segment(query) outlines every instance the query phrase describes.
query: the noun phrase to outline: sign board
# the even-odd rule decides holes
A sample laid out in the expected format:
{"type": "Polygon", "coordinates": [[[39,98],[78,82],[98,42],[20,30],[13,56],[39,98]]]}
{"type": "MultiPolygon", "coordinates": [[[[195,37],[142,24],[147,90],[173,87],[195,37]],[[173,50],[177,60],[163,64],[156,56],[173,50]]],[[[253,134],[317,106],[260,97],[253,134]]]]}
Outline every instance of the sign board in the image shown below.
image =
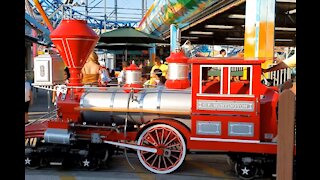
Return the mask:
{"type": "Polygon", "coordinates": [[[249,112],[253,112],[254,110],[254,102],[252,101],[235,101],[217,100],[197,100],[197,110],[208,110],[227,111],[236,111],[249,112]]]}

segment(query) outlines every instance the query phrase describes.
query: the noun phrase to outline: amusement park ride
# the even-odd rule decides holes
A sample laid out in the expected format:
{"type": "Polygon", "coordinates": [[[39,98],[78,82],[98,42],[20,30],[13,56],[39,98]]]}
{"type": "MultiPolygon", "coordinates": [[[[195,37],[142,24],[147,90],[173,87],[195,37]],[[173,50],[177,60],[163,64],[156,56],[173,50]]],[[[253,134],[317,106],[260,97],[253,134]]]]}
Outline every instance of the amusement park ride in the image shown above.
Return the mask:
{"type": "Polygon", "coordinates": [[[57,103],[57,116],[43,121],[37,121],[27,124],[25,128],[26,145],[25,150],[25,165],[30,168],[37,168],[59,160],[64,163],[71,158],[83,167],[90,169],[96,169],[101,165],[108,162],[114,151],[120,148],[136,150],[139,160],[144,167],[153,173],[162,174],[172,173],[182,165],[188,153],[201,150],[220,152],[227,154],[234,163],[234,167],[238,176],[243,179],[252,179],[261,175],[270,167],[275,167],[277,148],[277,143],[271,141],[277,136],[277,106],[279,93],[276,87],[269,87],[261,83],[261,64],[265,61],[257,59],[229,58],[187,58],[182,51],[171,52],[167,60],[169,64],[168,77],[164,87],[152,88],[142,88],[141,75],[141,70],[133,64],[126,69],[126,84],[122,87],[108,87],[86,88],[80,83],[80,71],[98,40],[96,33],[82,20],[66,19],[51,33],[50,37],[62,57],[65,65],[69,67],[71,76],[69,85],[60,93],[57,103]],[[247,80],[234,81],[233,77],[237,75],[235,69],[240,68],[247,68],[247,80]],[[192,81],[188,80],[189,67],[191,67],[192,81]]]}

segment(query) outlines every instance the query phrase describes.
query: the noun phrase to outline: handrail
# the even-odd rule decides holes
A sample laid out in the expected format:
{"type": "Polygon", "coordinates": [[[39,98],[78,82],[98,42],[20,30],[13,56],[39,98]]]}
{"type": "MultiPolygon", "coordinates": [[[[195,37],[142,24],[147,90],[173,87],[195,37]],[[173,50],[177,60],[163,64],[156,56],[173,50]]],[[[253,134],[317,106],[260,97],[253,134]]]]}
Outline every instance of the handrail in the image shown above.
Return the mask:
{"type": "Polygon", "coordinates": [[[82,108],[79,106],[77,107],[75,107],[74,110],[79,111],[88,111],[105,112],[118,112],[135,113],[145,113],[156,114],[173,115],[189,115],[192,113],[189,111],[173,111],[155,110],[137,109],[119,108],[114,108],[96,107],[92,107],[82,108]]]}

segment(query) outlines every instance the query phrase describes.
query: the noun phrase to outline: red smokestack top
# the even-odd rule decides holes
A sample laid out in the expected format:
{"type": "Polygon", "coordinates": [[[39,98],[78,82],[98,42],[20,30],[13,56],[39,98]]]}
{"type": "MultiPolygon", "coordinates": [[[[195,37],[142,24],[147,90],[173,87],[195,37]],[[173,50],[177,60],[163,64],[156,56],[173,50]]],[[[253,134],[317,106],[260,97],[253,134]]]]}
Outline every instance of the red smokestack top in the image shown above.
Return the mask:
{"type": "Polygon", "coordinates": [[[63,60],[70,70],[70,83],[67,85],[74,86],[81,86],[80,74],[81,70],[87,59],[89,55],[93,50],[99,38],[99,37],[87,24],[85,20],[79,20],[72,19],[68,20],[63,20],[57,28],[51,33],[50,37],[52,41],[58,50],[61,55],[63,60]]]}

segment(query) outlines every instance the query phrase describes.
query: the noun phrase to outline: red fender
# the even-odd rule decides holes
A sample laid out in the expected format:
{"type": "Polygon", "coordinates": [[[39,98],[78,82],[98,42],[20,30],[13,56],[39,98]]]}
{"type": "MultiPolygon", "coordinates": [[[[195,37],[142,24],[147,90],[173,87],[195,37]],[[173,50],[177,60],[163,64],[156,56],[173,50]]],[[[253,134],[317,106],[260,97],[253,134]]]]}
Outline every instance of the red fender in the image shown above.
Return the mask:
{"type": "Polygon", "coordinates": [[[156,119],[152,121],[151,121],[144,126],[138,133],[136,137],[136,139],[138,139],[141,133],[147,128],[153,125],[160,124],[165,124],[170,126],[173,127],[179,131],[184,138],[188,149],[188,145],[190,140],[191,132],[189,128],[184,124],[176,120],[172,119],[156,119]]]}

